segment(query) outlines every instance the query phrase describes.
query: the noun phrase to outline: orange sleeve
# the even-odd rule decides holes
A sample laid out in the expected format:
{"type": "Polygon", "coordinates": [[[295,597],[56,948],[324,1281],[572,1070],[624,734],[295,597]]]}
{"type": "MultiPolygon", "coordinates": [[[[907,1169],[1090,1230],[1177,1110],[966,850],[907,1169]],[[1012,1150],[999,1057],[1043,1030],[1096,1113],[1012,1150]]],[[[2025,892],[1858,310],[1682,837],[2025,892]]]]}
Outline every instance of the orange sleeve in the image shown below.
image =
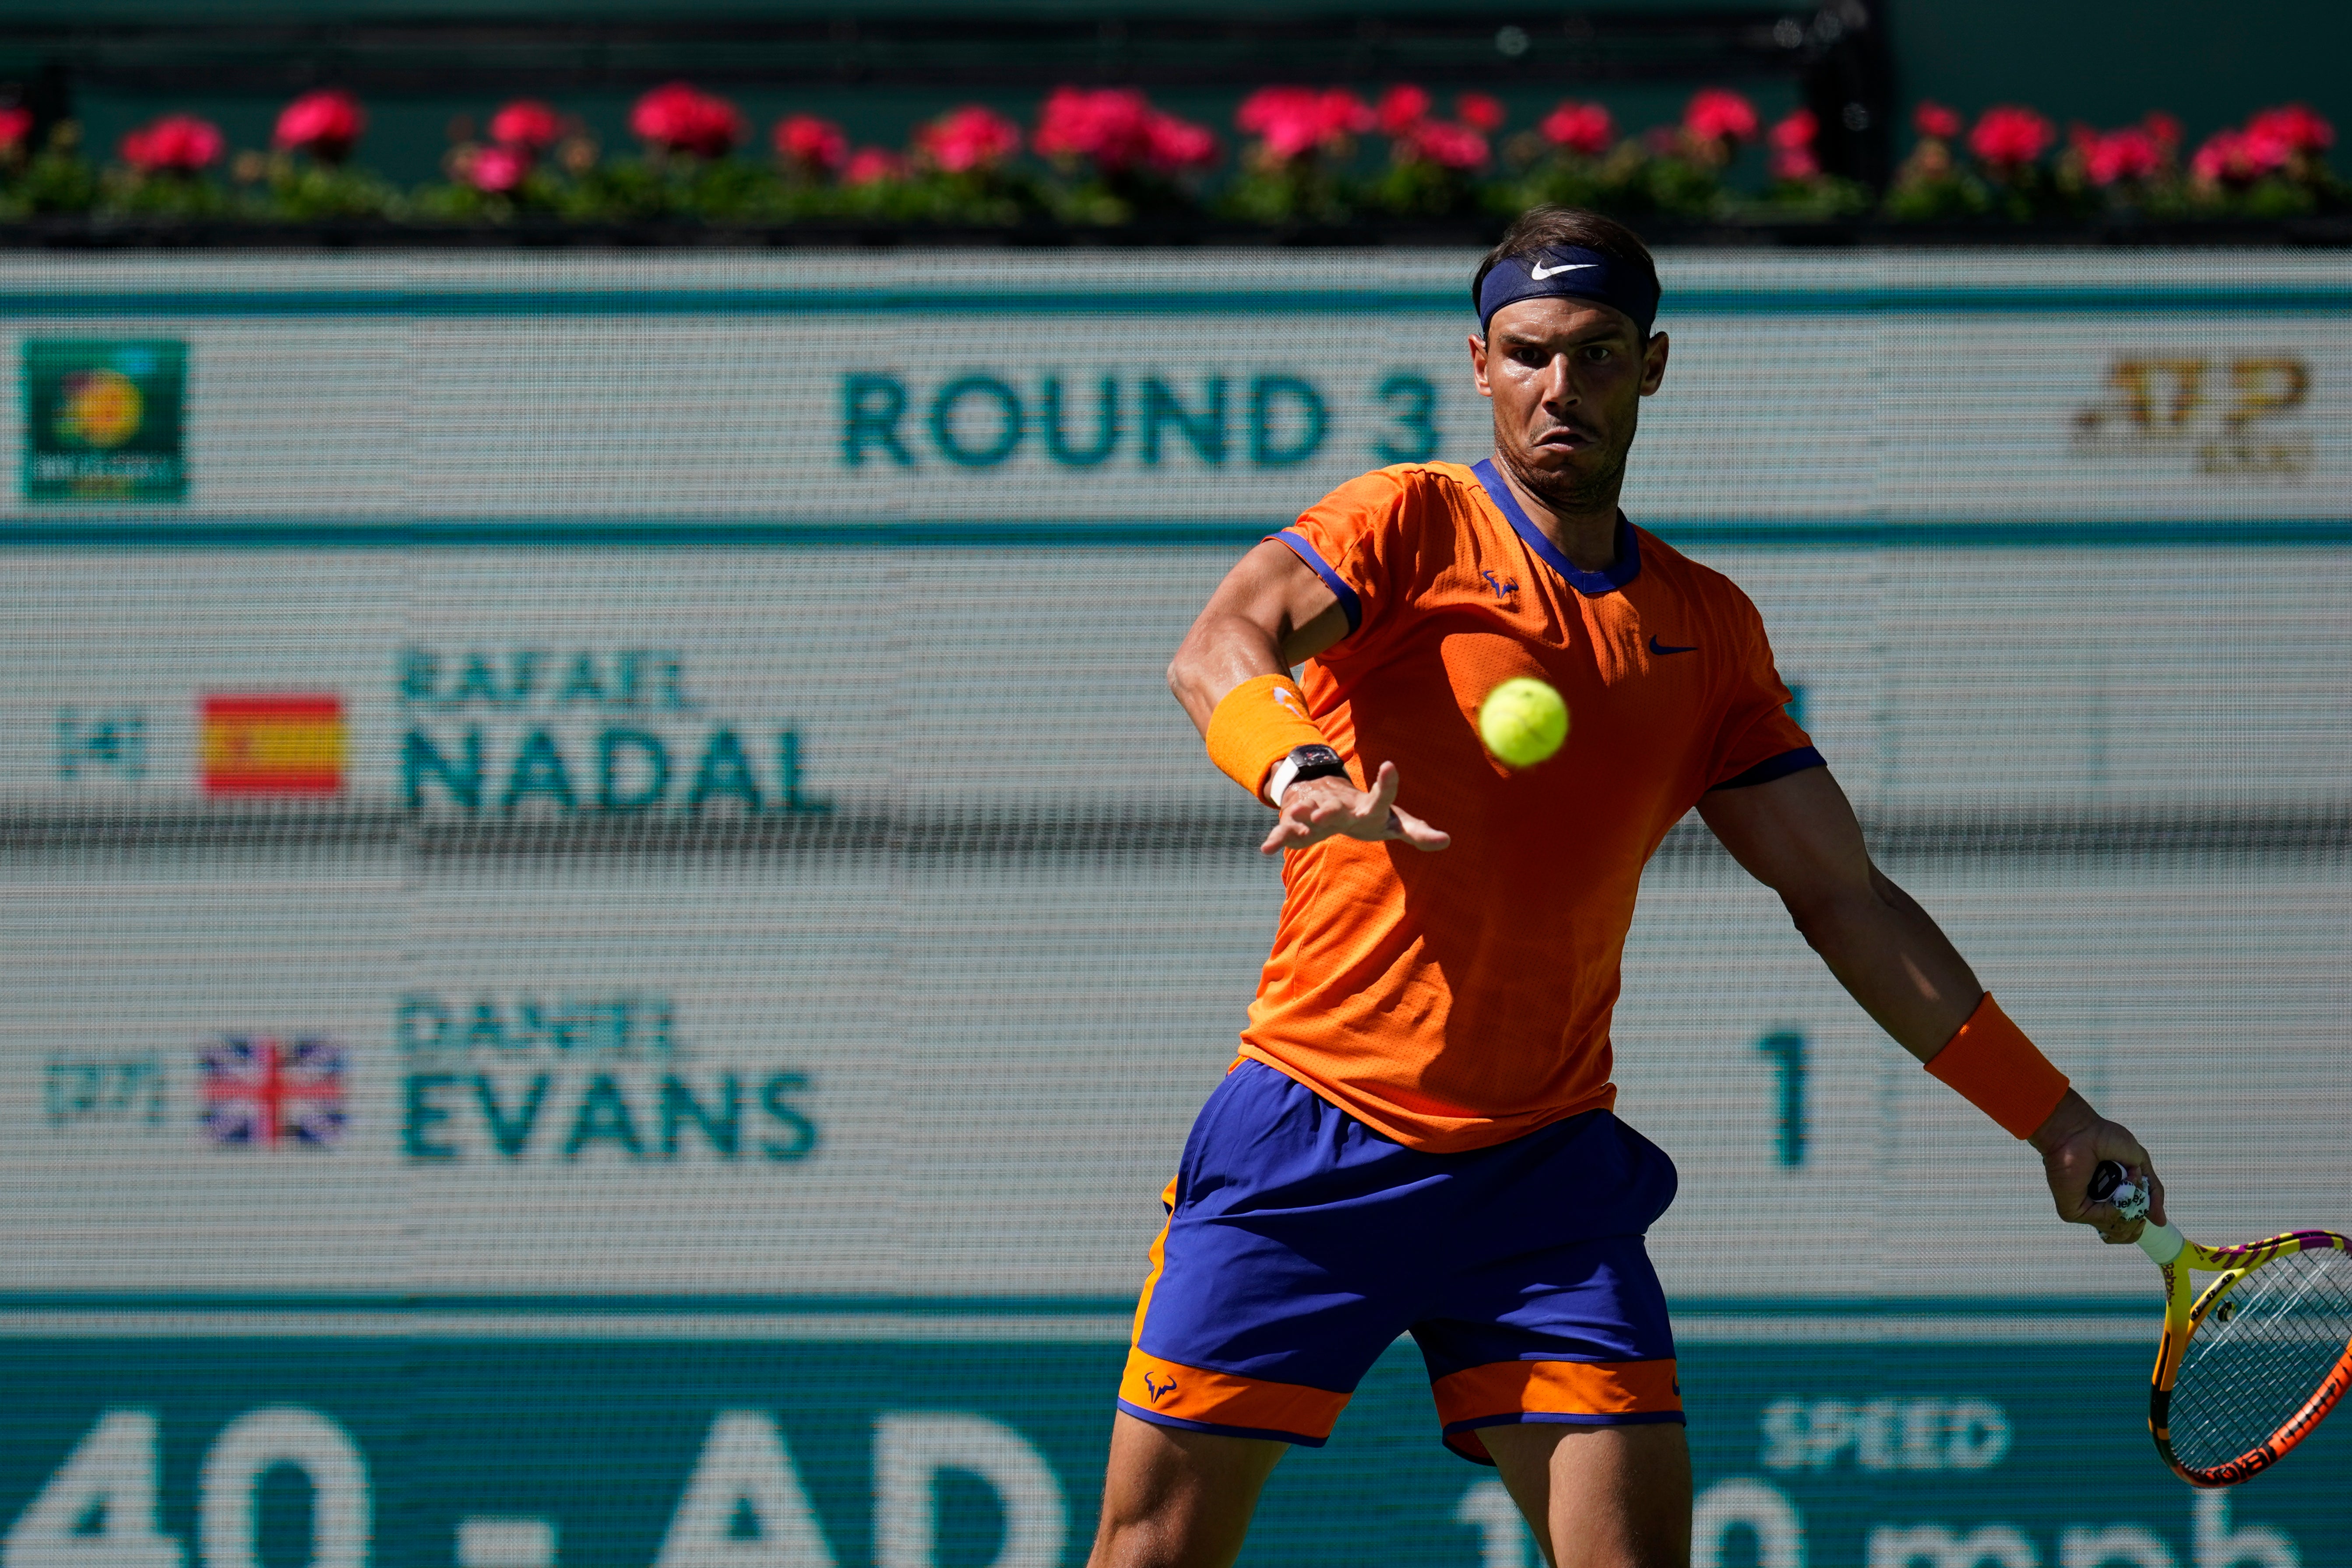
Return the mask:
{"type": "Polygon", "coordinates": [[[1726,584],[1732,595],[1739,658],[1731,669],[1706,777],[1708,789],[1747,787],[1808,768],[1825,765],[1825,761],[1787,710],[1793,696],[1778,673],[1761,617],[1744,594],[1726,584]]]}
{"type": "Polygon", "coordinates": [[[1389,605],[1400,597],[1394,574],[1403,531],[1402,523],[1409,501],[1406,487],[1393,471],[1376,470],[1344,484],[1304,512],[1296,523],[1272,537],[1287,547],[1330,587],[1347,617],[1350,640],[1369,624],[1377,624],[1389,605]]]}

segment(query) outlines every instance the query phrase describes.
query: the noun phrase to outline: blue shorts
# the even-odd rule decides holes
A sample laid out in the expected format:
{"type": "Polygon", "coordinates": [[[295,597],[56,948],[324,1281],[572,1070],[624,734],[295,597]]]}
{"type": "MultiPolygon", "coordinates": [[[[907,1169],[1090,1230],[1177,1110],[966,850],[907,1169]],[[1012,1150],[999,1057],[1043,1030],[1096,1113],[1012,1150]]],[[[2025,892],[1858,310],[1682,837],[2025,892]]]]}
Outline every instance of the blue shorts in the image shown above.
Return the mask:
{"type": "Polygon", "coordinates": [[[1664,1152],[1604,1110],[1580,1115],[1495,1147],[1456,1153],[1428,1153],[1401,1146],[1270,1067],[1246,1059],[1230,1072],[1202,1110],[1165,1197],[1171,1217],[1154,1247],[1118,1403],[1130,1415],[1162,1426],[1320,1447],[1365,1371],[1403,1332],[1422,1349],[1447,1447],[1469,1459],[1490,1464],[1479,1428],[1530,1422],[1600,1425],[1683,1421],[1665,1299],[1641,1238],[1675,1196],[1676,1172],[1664,1152]]]}

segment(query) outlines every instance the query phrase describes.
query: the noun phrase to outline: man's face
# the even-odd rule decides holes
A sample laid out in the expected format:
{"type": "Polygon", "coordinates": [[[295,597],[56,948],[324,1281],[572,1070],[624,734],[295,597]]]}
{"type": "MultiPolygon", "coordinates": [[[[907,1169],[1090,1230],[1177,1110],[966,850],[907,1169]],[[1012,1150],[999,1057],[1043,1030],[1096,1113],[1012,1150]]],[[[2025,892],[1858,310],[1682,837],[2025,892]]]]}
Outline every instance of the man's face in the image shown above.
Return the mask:
{"type": "Polygon", "coordinates": [[[1644,345],[1633,321],[1616,310],[1592,301],[1562,298],[1543,298],[1512,302],[1493,315],[1486,340],[1469,340],[1478,388],[1492,399],[1496,447],[1518,476],[1539,495],[1566,500],[1615,481],[1636,431],[1640,398],[1659,389],[1667,362],[1668,339],[1657,332],[1644,345]]]}

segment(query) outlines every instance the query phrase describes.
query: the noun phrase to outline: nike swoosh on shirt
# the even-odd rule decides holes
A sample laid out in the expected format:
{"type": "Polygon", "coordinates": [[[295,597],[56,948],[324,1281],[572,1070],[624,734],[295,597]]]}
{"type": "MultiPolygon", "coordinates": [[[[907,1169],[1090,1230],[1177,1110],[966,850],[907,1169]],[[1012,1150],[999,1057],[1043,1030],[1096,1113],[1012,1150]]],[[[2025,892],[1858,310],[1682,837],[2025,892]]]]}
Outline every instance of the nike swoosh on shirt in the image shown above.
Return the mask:
{"type": "Polygon", "coordinates": [[[1654,633],[1650,637],[1648,645],[1651,654],[1661,656],[1672,655],[1696,651],[1697,644],[1683,647],[1672,647],[1662,645],[1654,633]]]}
{"type": "Polygon", "coordinates": [[[1563,264],[1548,268],[1540,265],[1532,265],[1529,269],[1529,276],[1536,280],[1543,280],[1559,274],[1570,270],[1589,269],[1600,264],[1563,264]]]}

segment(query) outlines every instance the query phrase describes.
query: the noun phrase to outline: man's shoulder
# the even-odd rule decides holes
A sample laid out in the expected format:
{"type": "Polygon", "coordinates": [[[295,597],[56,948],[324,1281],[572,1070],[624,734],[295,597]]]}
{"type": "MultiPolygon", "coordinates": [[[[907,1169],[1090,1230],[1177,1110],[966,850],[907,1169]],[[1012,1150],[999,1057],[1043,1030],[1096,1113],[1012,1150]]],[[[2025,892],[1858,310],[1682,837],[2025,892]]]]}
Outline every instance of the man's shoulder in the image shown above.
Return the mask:
{"type": "Polygon", "coordinates": [[[1479,481],[1471,468],[1449,462],[1423,461],[1391,465],[1365,472],[1338,487],[1319,504],[1326,509],[1343,510],[1374,509],[1408,513],[1432,508],[1450,510],[1461,504],[1465,496],[1480,492],[1479,481]]]}
{"type": "Polygon", "coordinates": [[[1751,603],[1744,590],[1728,575],[1684,553],[1647,530],[1635,525],[1644,575],[1654,570],[1660,578],[1671,582],[1678,592],[1693,599],[1735,606],[1747,606],[1751,603]]]}

